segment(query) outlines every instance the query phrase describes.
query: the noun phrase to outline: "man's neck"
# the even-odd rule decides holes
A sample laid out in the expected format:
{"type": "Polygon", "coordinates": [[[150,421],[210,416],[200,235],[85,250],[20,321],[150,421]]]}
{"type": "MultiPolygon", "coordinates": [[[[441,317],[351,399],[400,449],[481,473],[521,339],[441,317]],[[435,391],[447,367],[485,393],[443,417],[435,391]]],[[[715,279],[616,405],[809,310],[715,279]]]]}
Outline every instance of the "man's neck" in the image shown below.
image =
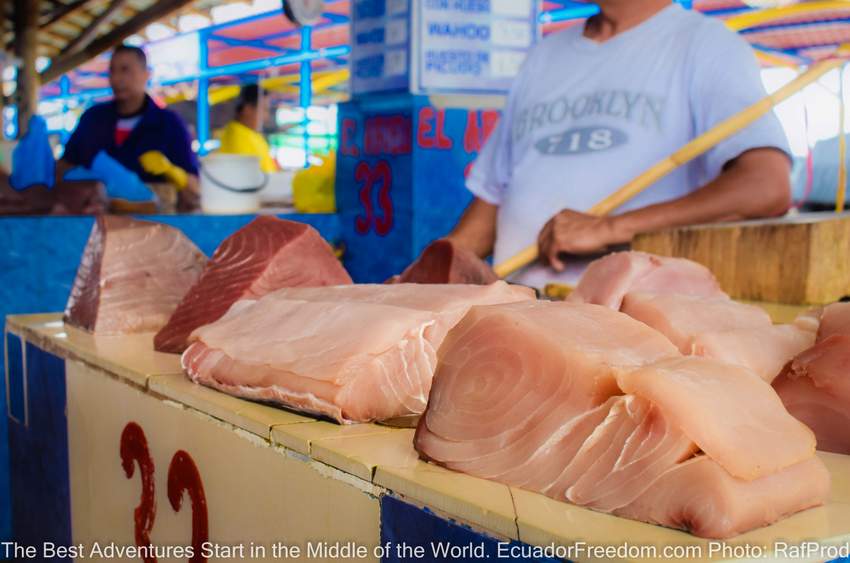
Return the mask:
{"type": "Polygon", "coordinates": [[[124,116],[133,115],[139,113],[144,107],[147,98],[144,96],[130,100],[116,100],[116,109],[118,114],[124,116]]]}
{"type": "Polygon", "coordinates": [[[601,13],[589,19],[585,27],[584,36],[601,43],[642,23],[671,4],[671,0],[610,0],[599,2],[601,13]]]}
{"type": "Polygon", "coordinates": [[[235,120],[244,126],[248,128],[256,131],[257,127],[256,120],[240,116],[235,120]]]}

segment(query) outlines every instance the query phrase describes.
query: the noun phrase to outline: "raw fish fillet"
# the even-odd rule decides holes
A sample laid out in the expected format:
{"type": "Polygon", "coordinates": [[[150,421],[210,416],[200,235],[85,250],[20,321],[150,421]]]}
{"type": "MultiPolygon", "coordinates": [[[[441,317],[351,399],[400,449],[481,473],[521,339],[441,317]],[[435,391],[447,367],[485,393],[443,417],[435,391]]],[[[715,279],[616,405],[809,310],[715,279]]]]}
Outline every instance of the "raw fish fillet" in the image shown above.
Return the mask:
{"type": "Polygon", "coordinates": [[[269,216],[260,216],[222,242],[197,282],[185,296],[166,325],[156,336],[154,341],[155,349],[162,352],[181,353],[188,345],[188,338],[194,329],[219,319],[237,300],[256,298],[283,287],[304,286],[320,286],[350,284],[351,280],[330,247],[313,227],[302,223],[284,220],[269,216]]]}
{"type": "Polygon", "coordinates": [[[815,337],[813,333],[790,325],[773,325],[760,329],[738,329],[721,332],[709,332],[694,337],[692,351],[694,355],[706,357],[746,367],[753,371],[768,383],[772,382],[794,355],[808,348],[814,343],[815,337]]]}
{"type": "Polygon", "coordinates": [[[628,293],[623,300],[622,312],[645,323],[668,337],[683,354],[703,356],[747,367],[769,382],[776,377],[788,361],[814,343],[814,333],[791,325],[775,326],[766,312],[761,308],[736,302],[725,298],[710,298],[673,294],[628,293]]]}
{"type": "Polygon", "coordinates": [[[850,336],[850,303],[835,303],[825,307],[820,317],[820,322],[818,330],[818,342],[833,335],[841,335],[850,336]]]}
{"type": "Polygon", "coordinates": [[[850,335],[833,334],[818,341],[816,345],[798,355],[774,381],[774,387],[790,413],[813,430],[817,438],[817,449],[850,455],[850,335]]]}
{"type": "Polygon", "coordinates": [[[829,476],[814,455],[814,439],[811,432],[786,412],[771,386],[746,369],[703,358],[680,356],[674,346],[657,332],[623,314],[595,305],[537,302],[473,308],[449,334],[441,348],[429,404],[417,427],[413,444],[423,458],[455,470],[534,491],[600,511],[685,529],[706,537],[726,537],[773,522],[780,517],[824,502],[829,488],[829,476]],[[808,480],[802,485],[793,482],[802,476],[808,480]]]}
{"type": "Polygon", "coordinates": [[[86,246],[66,308],[64,318],[67,323],[98,334],[124,334],[157,331],[165,325],[179,302],[199,277],[207,259],[180,230],[166,225],[116,216],[103,215],[97,217],[86,246]]]}
{"type": "Polygon", "coordinates": [[[720,288],[714,276],[707,268],[691,260],[658,256],[646,253],[633,251],[613,253],[591,263],[581,278],[577,286],[567,300],[573,302],[594,303],[619,310],[623,299],[628,292],[672,293],[713,298],[729,298],[720,288]]]}
{"type": "Polygon", "coordinates": [[[392,280],[397,283],[443,284],[464,284],[487,285],[493,283],[499,279],[491,267],[472,252],[463,248],[448,240],[443,239],[434,242],[427,247],[416,261],[412,264],[396,279],[392,280]]]}
{"type": "Polygon", "coordinates": [[[815,456],[780,471],[749,481],[733,477],[708,456],[700,455],[683,462],[668,470],[631,504],[614,512],[618,515],[687,531],[699,537],[718,539],[729,538],[772,523],[799,511],[823,504],[828,497],[830,488],[830,476],[825,465],[815,456]]]}
{"type": "Polygon", "coordinates": [[[441,343],[447,332],[466,314],[472,304],[478,305],[501,304],[535,299],[534,289],[515,285],[510,285],[503,281],[497,281],[487,286],[464,284],[417,284],[405,283],[376,285],[372,284],[358,284],[324,287],[304,287],[280,289],[273,293],[279,298],[289,300],[319,302],[356,302],[389,305],[431,312],[436,314],[436,324],[430,331],[434,342],[441,343]]]}
{"type": "Polygon", "coordinates": [[[414,443],[421,454],[454,469],[519,485],[526,479],[538,479],[541,488],[555,484],[557,474],[548,479],[539,478],[535,473],[544,469],[551,452],[564,451],[567,444],[592,431],[609,411],[599,411],[590,426],[575,418],[603,404],[613,395],[619,394],[617,374],[663,358],[679,356],[677,351],[662,335],[619,313],[595,305],[540,302],[524,302],[508,305],[474,307],[450,333],[440,350],[440,364],[426,414],[420,421],[414,443]]]}
{"type": "Polygon", "coordinates": [[[798,328],[816,334],[819,327],[821,317],[823,313],[823,307],[817,307],[802,313],[796,317],[792,324],[798,328]]]}
{"type": "Polygon", "coordinates": [[[750,480],[778,471],[812,457],[815,451],[815,438],[811,431],[788,413],[770,385],[747,369],[709,359],[690,356],[658,362],[645,368],[619,375],[619,385],[624,392],[634,394],[653,402],[704,452],[734,477],[750,480]]]}
{"type": "Polygon", "coordinates": [[[421,413],[427,401],[436,360],[436,353],[447,331],[476,303],[501,303],[533,299],[530,291],[499,282],[490,286],[426,285],[407,284],[334,287],[311,290],[280,289],[259,299],[238,302],[220,321],[199,328],[192,336],[197,340],[183,355],[182,362],[187,374],[195,381],[238,396],[275,402],[300,410],[329,417],[341,422],[363,422],[421,413]]]}

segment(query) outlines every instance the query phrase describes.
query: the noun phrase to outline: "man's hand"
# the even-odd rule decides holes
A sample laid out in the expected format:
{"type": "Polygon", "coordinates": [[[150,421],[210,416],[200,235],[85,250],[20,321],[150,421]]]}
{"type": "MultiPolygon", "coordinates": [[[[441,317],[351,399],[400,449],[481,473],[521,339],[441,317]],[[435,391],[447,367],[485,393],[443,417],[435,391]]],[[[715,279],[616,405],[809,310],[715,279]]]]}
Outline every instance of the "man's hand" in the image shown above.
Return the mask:
{"type": "Polygon", "coordinates": [[[197,176],[192,175],[188,175],[186,187],[178,192],[178,211],[183,212],[189,212],[197,210],[200,206],[200,191],[199,182],[197,176]]]}
{"type": "Polygon", "coordinates": [[[542,262],[549,265],[557,271],[563,271],[565,264],[559,255],[563,253],[572,254],[591,254],[604,251],[607,247],[611,245],[630,241],[632,236],[621,228],[617,221],[616,217],[600,217],[566,209],[551,218],[541,231],[538,237],[539,256],[542,262]]]}

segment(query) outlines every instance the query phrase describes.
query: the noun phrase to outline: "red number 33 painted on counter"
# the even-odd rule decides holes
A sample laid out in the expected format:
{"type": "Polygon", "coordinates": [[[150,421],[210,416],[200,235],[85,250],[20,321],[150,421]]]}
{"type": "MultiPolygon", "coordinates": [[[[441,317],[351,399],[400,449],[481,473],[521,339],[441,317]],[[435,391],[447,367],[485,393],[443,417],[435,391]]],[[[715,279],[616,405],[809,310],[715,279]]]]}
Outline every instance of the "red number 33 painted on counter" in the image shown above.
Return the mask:
{"type": "MultiPolygon", "coordinates": [[[[151,546],[150,534],[154,524],[156,513],[156,503],[154,473],[154,463],[149,451],[145,434],[141,427],[135,422],[129,422],[121,434],[120,455],[123,469],[128,480],[133,477],[138,464],[141,481],[141,490],[140,501],[134,512],[136,546],[151,546]]],[[[198,563],[208,560],[202,556],[202,544],[208,541],[208,514],[204,490],[200,474],[193,460],[187,452],[180,450],[173,455],[169,468],[167,485],[169,501],[174,511],[179,513],[185,492],[191,500],[192,518],[192,544],[195,555],[189,560],[198,563]]],[[[144,557],[144,563],[156,563],[156,558],[152,556],[144,557]]]]}
{"type": "Polygon", "coordinates": [[[383,236],[389,233],[393,224],[393,203],[390,195],[392,187],[392,171],[387,161],[381,160],[372,167],[366,162],[360,161],[355,170],[355,180],[360,185],[359,198],[365,213],[357,216],[355,222],[356,231],[361,234],[367,234],[373,226],[378,235],[383,236]],[[373,199],[373,193],[378,185],[377,203],[382,214],[376,214],[373,199]]]}

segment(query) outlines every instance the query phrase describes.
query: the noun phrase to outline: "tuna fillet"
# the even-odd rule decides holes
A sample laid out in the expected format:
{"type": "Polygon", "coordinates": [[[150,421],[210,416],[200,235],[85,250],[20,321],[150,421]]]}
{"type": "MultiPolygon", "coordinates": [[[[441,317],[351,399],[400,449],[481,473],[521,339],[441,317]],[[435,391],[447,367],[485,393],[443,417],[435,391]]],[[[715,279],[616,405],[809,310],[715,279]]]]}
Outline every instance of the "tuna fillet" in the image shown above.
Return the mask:
{"type": "Polygon", "coordinates": [[[499,279],[491,267],[472,252],[463,248],[448,240],[439,240],[434,242],[425,249],[417,260],[402,273],[394,282],[401,283],[440,284],[464,284],[487,285],[493,283],[499,279]]]}
{"type": "Polygon", "coordinates": [[[422,457],[449,468],[545,494],[552,498],[635,519],[685,529],[703,537],[724,538],[770,523],[781,517],[824,502],[829,489],[829,475],[814,454],[814,439],[810,431],[788,414],[770,386],[748,370],[708,359],[680,356],[672,344],[652,329],[619,313],[593,305],[536,302],[473,308],[448,335],[440,352],[429,404],[419,423],[413,444],[422,457]]]}
{"type": "Polygon", "coordinates": [[[629,293],[624,298],[621,311],[645,323],[668,337],[683,354],[703,356],[747,367],[769,382],[775,378],[790,359],[813,344],[814,332],[791,325],[775,326],[766,312],[761,308],[736,302],[725,298],[711,298],[674,294],[629,293]]]}
{"type": "Polygon", "coordinates": [[[67,323],[98,334],[124,334],[157,331],[165,325],[180,301],[198,278],[207,259],[180,230],[166,225],[122,217],[105,215],[97,217],[86,246],[66,308],[64,318],[67,323]]]}
{"type": "Polygon", "coordinates": [[[351,284],[351,280],[330,247],[312,227],[303,223],[284,220],[269,216],[263,216],[255,219],[222,242],[196,283],[181,301],[166,325],[156,336],[154,341],[155,349],[162,352],[181,353],[188,345],[188,338],[194,329],[219,319],[237,300],[256,298],[283,287],[351,284]]]}
{"type": "Polygon", "coordinates": [[[816,457],[811,457],[781,471],[748,481],[733,477],[717,463],[707,456],[699,455],[671,468],[657,479],[634,502],[616,512],[621,516],[688,531],[699,537],[718,539],[729,538],[776,521],[805,509],[821,505],[829,497],[830,477],[825,465],[816,457]]]}
{"type": "Polygon", "coordinates": [[[329,417],[343,423],[379,420],[420,413],[424,410],[430,389],[437,351],[446,333],[466,312],[470,306],[479,303],[501,303],[533,299],[530,291],[499,282],[488,287],[402,284],[279,290],[259,299],[239,302],[220,320],[200,328],[193,334],[196,340],[182,356],[183,367],[192,380],[238,396],[275,402],[295,409],[329,417]]]}
{"type": "Polygon", "coordinates": [[[824,308],[820,317],[820,322],[818,330],[818,341],[819,341],[834,335],[841,335],[850,336],[850,303],[834,303],[824,308]]]}
{"type": "Polygon", "coordinates": [[[573,483],[563,474],[577,452],[613,411],[631,406],[617,404],[617,375],[664,358],[678,357],[677,351],[662,335],[619,313],[595,305],[531,302],[475,308],[451,331],[440,350],[440,361],[428,407],[416,431],[415,446],[422,456],[452,469],[561,497],[573,483]]]}
{"type": "Polygon", "coordinates": [[[618,252],[606,256],[591,263],[581,278],[576,288],[568,297],[568,301],[599,304],[614,309],[619,309],[625,295],[630,292],[662,293],[667,294],[671,293],[714,298],[728,297],[720,288],[715,276],[705,267],[695,262],[679,258],[663,257],[641,252],[618,252]]]}
{"type": "Polygon", "coordinates": [[[813,430],[817,438],[818,449],[837,453],[850,454],[850,307],[842,302],[825,307],[823,311],[816,344],[793,359],[774,382],[774,387],[790,413],[813,430]]]}
{"type": "Polygon", "coordinates": [[[704,452],[734,477],[750,480],[778,471],[812,457],[815,451],[815,437],[809,429],[790,416],[769,384],[746,369],[705,358],[685,357],[658,362],[646,368],[620,375],[619,382],[622,390],[653,402],[704,452]]]}

